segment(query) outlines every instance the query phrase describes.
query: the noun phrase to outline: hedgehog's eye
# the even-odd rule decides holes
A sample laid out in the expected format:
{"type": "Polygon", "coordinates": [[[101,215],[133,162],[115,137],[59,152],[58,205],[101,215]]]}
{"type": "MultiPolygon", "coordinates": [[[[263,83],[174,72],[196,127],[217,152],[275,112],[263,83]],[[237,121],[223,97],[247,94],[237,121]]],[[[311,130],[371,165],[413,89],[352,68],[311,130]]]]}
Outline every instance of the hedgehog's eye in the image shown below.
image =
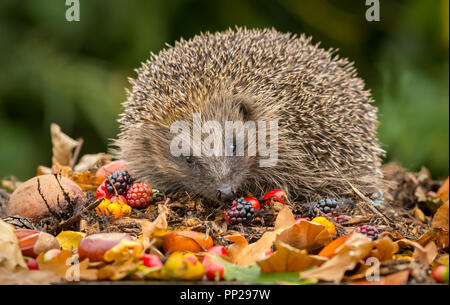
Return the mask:
{"type": "Polygon", "coordinates": [[[194,158],[191,156],[186,156],[185,159],[188,164],[188,165],[192,166],[194,163],[194,158]]]}

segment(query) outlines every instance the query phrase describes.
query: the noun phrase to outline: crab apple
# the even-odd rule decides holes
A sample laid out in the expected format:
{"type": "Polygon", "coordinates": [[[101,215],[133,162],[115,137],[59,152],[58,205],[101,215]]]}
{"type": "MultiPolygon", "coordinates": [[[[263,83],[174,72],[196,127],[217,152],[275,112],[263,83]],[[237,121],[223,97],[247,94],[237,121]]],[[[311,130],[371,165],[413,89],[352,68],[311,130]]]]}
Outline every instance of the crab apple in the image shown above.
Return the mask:
{"type": "Polygon", "coordinates": [[[141,259],[146,267],[152,268],[157,267],[162,267],[163,265],[161,261],[157,255],[151,254],[144,254],[141,258],[141,259]]]}
{"type": "Polygon", "coordinates": [[[280,189],[274,189],[276,190],[272,190],[265,194],[263,198],[263,203],[267,205],[268,204],[272,201],[278,202],[281,203],[286,203],[288,196],[287,198],[287,194],[284,190],[280,189]]]}
{"type": "Polygon", "coordinates": [[[205,273],[207,278],[212,281],[217,280],[222,280],[224,275],[224,267],[220,262],[213,260],[206,260],[206,261],[202,263],[205,269],[205,273]]]}

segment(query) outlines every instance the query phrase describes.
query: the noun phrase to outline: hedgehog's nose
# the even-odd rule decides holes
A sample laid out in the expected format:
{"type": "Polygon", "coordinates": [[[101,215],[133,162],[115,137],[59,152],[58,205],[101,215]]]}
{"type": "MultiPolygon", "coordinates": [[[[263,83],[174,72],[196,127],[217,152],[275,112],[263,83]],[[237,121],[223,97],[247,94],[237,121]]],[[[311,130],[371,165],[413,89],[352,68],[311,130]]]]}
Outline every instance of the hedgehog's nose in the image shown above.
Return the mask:
{"type": "Polygon", "coordinates": [[[218,189],[218,197],[220,200],[224,200],[231,199],[233,195],[233,190],[231,186],[229,185],[221,185],[218,189]]]}

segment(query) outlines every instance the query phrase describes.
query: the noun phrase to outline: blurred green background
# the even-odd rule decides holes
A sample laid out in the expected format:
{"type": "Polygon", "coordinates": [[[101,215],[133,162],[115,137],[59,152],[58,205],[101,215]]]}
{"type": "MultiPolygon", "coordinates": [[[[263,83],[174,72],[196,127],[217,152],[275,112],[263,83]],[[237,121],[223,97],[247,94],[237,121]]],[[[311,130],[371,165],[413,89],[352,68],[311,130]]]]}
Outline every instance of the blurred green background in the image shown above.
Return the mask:
{"type": "Polygon", "coordinates": [[[340,55],[354,61],[359,73],[373,93],[380,115],[379,137],[388,153],[387,159],[399,161],[402,165],[415,171],[423,165],[431,169],[434,177],[447,176],[449,171],[449,126],[448,57],[449,31],[448,0],[427,0],[381,1],[380,22],[366,22],[365,17],[365,0],[338,1],[334,0],[258,0],[199,1],[189,0],[164,1],[132,0],[128,1],[80,0],[80,22],[66,22],[65,17],[65,1],[43,0],[1,0],[0,5],[0,178],[11,174],[23,180],[35,175],[37,164],[49,165],[51,161],[50,122],[57,122],[68,135],[85,138],[82,154],[106,151],[110,138],[114,138],[118,130],[117,118],[128,86],[127,77],[135,77],[134,71],[149,55],[149,51],[157,52],[182,37],[187,39],[202,31],[217,31],[238,25],[250,27],[274,27],[279,30],[310,35],[325,48],[338,48],[340,55]]]}

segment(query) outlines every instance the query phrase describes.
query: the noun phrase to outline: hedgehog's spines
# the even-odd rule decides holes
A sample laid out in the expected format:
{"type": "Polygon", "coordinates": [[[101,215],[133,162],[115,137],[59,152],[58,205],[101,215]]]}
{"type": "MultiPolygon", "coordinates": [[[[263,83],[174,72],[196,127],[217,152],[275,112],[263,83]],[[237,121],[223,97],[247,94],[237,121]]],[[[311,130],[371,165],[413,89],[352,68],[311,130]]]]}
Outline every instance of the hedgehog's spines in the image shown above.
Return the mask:
{"type": "MultiPolygon", "coordinates": [[[[213,34],[208,32],[202,33],[188,40],[181,39],[158,54],[153,54],[136,70],[137,78],[129,80],[131,87],[127,92],[127,100],[123,105],[126,111],[120,118],[121,132],[115,144],[119,147],[115,156],[127,160],[134,175],[162,189],[190,189],[196,178],[184,183],[178,175],[182,175],[175,164],[164,154],[168,154],[167,131],[172,123],[179,120],[190,121],[194,112],[211,113],[210,108],[217,97],[237,98],[248,97],[252,102],[250,106],[255,118],[262,120],[279,120],[279,158],[277,166],[270,168],[251,167],[242,173],[242,188],[263,190],[272,187],[283,186],[299,197],[311,198],[323,194],[341,194],[351,190],[349,183],[367,193],[377,188],[381,183],[380,159],[384,152],[379,146],[376,137],[376,110],[371,104],[373,100],[363,81],[358,77],[354,63],[338,56],[337,49],[322,50],[319,43],[312,43],[312,38],[303,34],[279,33],[274,28],[261,30],[237,27],[213,34]]],[[[225,117],[223,113],[218,112],[217,117],[225,117]]],[[[199,177],[197,183],[203,183],[199,177]]]]}

